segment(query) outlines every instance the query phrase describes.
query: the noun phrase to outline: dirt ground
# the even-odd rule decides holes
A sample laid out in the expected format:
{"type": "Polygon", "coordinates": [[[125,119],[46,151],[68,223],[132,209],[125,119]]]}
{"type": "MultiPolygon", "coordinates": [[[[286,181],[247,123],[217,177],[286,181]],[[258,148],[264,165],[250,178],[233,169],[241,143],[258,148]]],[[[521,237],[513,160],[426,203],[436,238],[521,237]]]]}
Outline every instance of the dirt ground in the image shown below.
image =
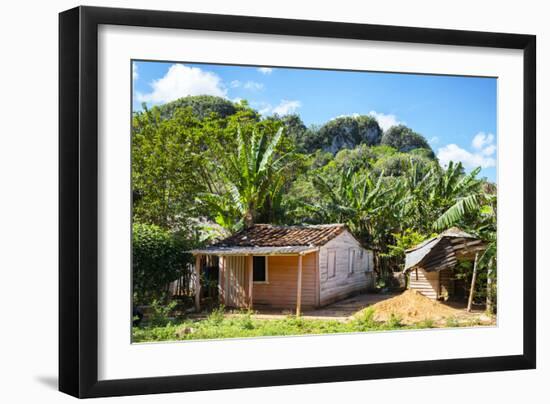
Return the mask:
{"type": "MultiPolygon", "coordinates": [[[[312,319],[328,319],[340,321],[347,321],[369,307],[375,308],[375,319],[379,321],[387,321],[392,315],[399,317],[402,323],[409,325],[424,321],[432,321],[434,326],[470,325],[495,325],[495,319],[486,315],[482,309],[476,308],[470,312],[466,312],[466,304],[462,302],[441,302],[432,300],[415,291],[408,290],[398,294],[367,293],[354,296],[319,309],[303,311],[302,317],[312,319]]],[[[257,312],[255,318],[266,319],[281,318],[289,314],[293,314],[292,310],[279,310],[255,308],[257,312]]]]}
{"type": "Polygon", "coordinates": [[[381,321],[386,321],[393,315],[399,317],[404,324],[412,324],[424,321],[433,321],[435,326],[443,326],[450,322],[450,324],[465,323],[475,325],[490,325],[494,324],[494,318],[489,316],[484,313],[483,309],[475,308],[470,312],[467,312],[465,302],[441,302],[430,299],[415,291],[407,290],[401,294],[374,304],[372,307],[375,311],[375,319],[381,321]]]}
{"type": "MultiPolygon", "coordinates": [[[[396,294],[365,293],[351,297],[318,309],[310,310],[303,310],[302,317],[306,319],[319,319],[345,321],[349,320],[352,316],[369,306],[398,295],[396,294]]],[[[291,310],[279,310],[271,308],[267,308],[255,307],[254,309],[257,313],[254,317],[261,319],[282,318],[290,314],[296,313],[291,310]]]]}

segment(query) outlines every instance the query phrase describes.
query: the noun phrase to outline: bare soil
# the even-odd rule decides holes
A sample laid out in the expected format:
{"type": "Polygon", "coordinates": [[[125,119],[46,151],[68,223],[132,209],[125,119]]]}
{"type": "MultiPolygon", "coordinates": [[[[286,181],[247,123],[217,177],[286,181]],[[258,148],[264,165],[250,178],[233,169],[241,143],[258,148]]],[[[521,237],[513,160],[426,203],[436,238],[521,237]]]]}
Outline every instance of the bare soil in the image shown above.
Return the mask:
{"type": "Polygon", "coordinates": [[[392,315],[400,318],[401,322],[405,324],[413,324],[425,321],[432,321],[435,326],[441,326],[450,325],[456,322],[456,325],[493,325],[495,322],[493,316],[488,316],[481,310],[466,311],[465,307],[455,303],[446,303],[432,300],[415,291],[407,290],[401,294],[376,303],[371,306],[374,310],[374,318],[378,321],[387,321],[392,315]]]}

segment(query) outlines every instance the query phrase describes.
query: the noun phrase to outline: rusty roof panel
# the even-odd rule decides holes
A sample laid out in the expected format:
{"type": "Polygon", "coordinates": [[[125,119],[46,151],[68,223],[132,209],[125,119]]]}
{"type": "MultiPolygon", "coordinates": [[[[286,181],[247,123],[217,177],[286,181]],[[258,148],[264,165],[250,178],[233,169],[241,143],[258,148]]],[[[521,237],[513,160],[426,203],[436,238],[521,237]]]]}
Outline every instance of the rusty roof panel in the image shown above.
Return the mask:
{"type": "Polygon", "coordinates": [[[280,226],[265,224],[256,224],[233,235],[213,245],[212,247],[277,247],[300,246],[320,246],[325,244],[329,241],[343,232],[347,228],[342,224],[318,225],[288,226],[280,226]]]}

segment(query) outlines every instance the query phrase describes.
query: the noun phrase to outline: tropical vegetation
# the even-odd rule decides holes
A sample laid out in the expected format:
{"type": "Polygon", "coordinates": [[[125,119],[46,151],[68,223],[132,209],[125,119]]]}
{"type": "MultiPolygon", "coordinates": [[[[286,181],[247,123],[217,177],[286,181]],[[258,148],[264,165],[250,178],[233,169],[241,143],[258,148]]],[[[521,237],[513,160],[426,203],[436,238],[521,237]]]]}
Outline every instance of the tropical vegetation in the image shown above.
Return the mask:
{"type": "MultiPolygon", "coordinates": [[[[485,240],[490,246],[479,260],[478,297],[494,300],[496,287],[496,216],[497,208],[496,185],[479,176],[479,168],[467,173],[459,162],[442,167],[426,139],[411,128],[401,125],[383,131],[373,116],[338,117],[320,126],[307,127],[297,114],[282,116],[262,116],[244,101],[234,102],[211,96],[193,96],[134,112],[132,120],[132,159],[134,255],[134,296],[141,302],[160,298],[167,282],[181,276],[187,269],[191,256],[182,252],[256,223],[294,224],[345,223],[360,241],[376,252],[376,272],[382,279],[402,269],[406,249],[447,228],[456,226],[485,240]],[[160,278],[158,274],[159,265],[168,268],[160,278]],[[484,288],[488,278],[492,287],[484,288]]],[[[472,269],[466,263],[461,267],[465,278],[469,276],[472,269]]]]}

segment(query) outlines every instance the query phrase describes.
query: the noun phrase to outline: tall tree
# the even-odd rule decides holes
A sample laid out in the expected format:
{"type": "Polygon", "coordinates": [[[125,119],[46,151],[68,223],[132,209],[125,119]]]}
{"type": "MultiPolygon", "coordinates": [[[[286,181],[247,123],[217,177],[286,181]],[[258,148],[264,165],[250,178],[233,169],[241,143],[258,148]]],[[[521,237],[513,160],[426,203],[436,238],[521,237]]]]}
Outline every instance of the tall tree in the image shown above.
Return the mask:
{"type": "MultiPolygon", "coordinates": [[[[256,128],[247,135],[240,127],[237,131],[237,147],[235,151],[225,151],[221,164],[218,168],[217,175],[223,179],[223,186],[226,190],[225,194],[210,195],[205,198],[220,214],[224,212],[223,216],[228,218],[236,214],[235,219],[248,227],[252,225],[259,216],[267,199],[271,196],[273,202],[286,174],[296,162],[296,156],[293,151],[285,151],[280,149],[283,138],[283,129],[281,126],[274,134],[267,128],[260,129],[256,128]]],[[[225,226],[233,226],[232,220],[227,220],[225,226]]]]}
{"type": "Polygon", "coordinates": [[[188,197],[204,190],[204,183],[197,175],[197,170],[201,169],[201,154],[204,122],[197,119],[189,108],[177,110],[171,119],[162,119],[160,108],[155,108],[135,114],[132,124],[132,178],[134,219],[139,222],[156,224],[165,228],[184,224],[187,218],[193,211],[193,198],[188,197]]]}

